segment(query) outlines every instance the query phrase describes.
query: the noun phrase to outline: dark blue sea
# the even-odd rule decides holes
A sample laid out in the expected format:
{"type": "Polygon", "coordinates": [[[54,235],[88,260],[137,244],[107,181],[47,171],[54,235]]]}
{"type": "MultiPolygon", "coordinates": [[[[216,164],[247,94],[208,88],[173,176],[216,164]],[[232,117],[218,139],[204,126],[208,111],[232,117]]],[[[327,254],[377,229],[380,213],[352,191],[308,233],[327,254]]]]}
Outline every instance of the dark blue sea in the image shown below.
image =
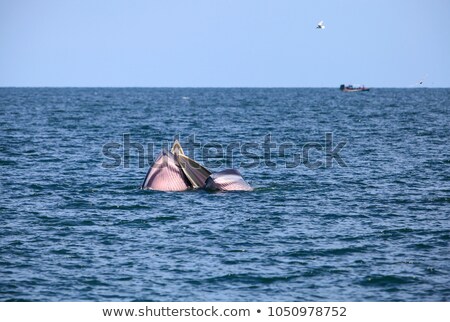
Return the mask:
{"type": "Polygon", "coordinates": [[[369,92],[343,93],[336,89],[274,89],[82,88],[0,88],[0,215],[0,301],[450,301],[450,89],[373,89],[369,92]],[[140,186],[153,159],[164,146],[170,145],[174,138],[179,138],[187,154],[214,171],[232,167],[239,169],[245,179],[256,189],[252,192],[164,192],[141,190],[140,186]]]}

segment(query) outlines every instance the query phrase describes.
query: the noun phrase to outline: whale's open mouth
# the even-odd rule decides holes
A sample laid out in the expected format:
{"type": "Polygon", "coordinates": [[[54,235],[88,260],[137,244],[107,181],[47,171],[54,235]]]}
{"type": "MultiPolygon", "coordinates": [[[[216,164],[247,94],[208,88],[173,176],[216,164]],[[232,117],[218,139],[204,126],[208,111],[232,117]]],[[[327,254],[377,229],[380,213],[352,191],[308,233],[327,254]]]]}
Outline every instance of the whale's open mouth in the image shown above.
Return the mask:
{"type": "Polygon", "coordinates": [[[254,189],[243,179],[239,171],[233,169],[229,169],[215,173],[213,173],[197,162],[185,155],[181,145],[176,139],[170,151],[164,149],[159,155],[147,173],[141,188],[162,191],[183,191],[191,189],[202,189],[228,191],[250,191],[254,189]]]}

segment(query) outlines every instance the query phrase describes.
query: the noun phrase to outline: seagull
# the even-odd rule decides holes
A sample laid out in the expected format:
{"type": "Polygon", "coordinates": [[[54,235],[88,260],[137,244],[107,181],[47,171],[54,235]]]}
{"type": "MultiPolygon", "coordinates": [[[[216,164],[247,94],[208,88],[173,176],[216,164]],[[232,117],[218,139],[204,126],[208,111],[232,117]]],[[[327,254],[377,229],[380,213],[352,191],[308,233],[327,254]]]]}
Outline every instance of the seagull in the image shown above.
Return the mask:
{"type": "Polygon", "coordinates": [[[323,22],[324,21],[320,21],[317,26],[316,29],[325,29],[325,26],[323,22]]]}
{"type": "Polygon", "coordinates": [[[425,74],[420,81],[415,84],[418,85],[423,85],[425,82],[428,76],[428,74],[425,74]]]}

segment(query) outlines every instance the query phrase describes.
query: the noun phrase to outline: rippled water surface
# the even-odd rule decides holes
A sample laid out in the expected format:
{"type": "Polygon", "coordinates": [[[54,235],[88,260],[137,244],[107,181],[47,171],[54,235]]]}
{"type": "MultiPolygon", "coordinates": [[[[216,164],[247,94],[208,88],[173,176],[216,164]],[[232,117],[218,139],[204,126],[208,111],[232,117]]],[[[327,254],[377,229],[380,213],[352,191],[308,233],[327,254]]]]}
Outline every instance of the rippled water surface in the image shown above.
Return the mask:
{"type": "MultiPolygon", "coordinates": [[[[335,89],[23,89],[4,88],[0,90],[0,167],[1,171],[0,228],[0,300],[67,301],[449,301],[450,295],[450,158],[448,143],[450,136],[450,89],[374,89],[367,93],[342,93],[335,89]],[[270,161],[251,167],[239,151],[209,160],[209,166],[215,171],[230,166],[239,167],[246,180],[256,189],[252,192],[210,193],[203,191],[169,193],[139,190],[153,155],[177,134],[184,144],[192,135],[199,144],[255,144],[251,150],[257,156],[263,155],[261,145],[269,132],[274,145],[270,161]],[[325,133],[333,133],[332,148],[340,142],[347,142],[339,153],[347,167],[340,166],[334,159],[332,167],[285,166],[292,160],[303,160],[302,146],[314,142],[310,155],[312,161],[324,161],[325,133]],[[106,143],[116,143],[113,153],[123,152],[123,134],[130,134],[130,158],[113,168],[114,159],[101,153],[106,143]],[[139,165],[137,143],[144,147],[144,164],[139,165]],[[289,145],[283,156],[278,149],[283,142],[289,145]],[[154,152],[147,149],[151,142],[157,144],[154,152]]],[[[197,147],[194,157],[202,163],[206,161],[197,147]]]]}

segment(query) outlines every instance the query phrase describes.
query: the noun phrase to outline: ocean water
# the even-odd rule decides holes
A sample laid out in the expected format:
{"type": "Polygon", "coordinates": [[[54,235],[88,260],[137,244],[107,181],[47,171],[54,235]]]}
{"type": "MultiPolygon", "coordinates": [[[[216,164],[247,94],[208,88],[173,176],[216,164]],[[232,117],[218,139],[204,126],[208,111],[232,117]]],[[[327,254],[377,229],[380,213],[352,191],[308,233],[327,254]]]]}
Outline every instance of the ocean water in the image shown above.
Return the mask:
{"type": "Polygon", "coordinates": [[[450,102],[450,89],[375,89],[362,93],[342,93],[337,89],[258,89],[32,88],[0,88],[0,164],[1,174],[0,221],[0,300],[7,301],[444,301],[450,300],[450,102]],[[216,171],[230,167],[239,168],[245,179],[256,189],[252,192],[213,193],[194,191],[172,193],[140,190],[140,186],[155,155],[176,136],[185,147],[193,146],[190,156],[216,171]],[[329,149],[340,145],[330,161],[329,149]],[[270,136],[271,145],[264,145],[270,136]]]}

